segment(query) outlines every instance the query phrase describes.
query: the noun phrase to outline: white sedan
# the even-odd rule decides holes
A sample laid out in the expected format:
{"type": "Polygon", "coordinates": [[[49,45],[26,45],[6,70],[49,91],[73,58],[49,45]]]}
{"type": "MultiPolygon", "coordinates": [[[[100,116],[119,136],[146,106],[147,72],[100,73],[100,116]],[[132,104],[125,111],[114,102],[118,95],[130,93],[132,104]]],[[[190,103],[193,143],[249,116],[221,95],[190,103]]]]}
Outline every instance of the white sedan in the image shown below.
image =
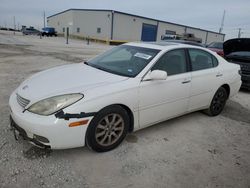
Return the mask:
{"type": "Polygon", "coordinates": [[[128,133],[132,132],[181,115],[203,109],[209,116],[215,116],[221,113],[228,98],[236,94],[241,86],[240,67],[239,65],[229,63],[217,54],[204,48],[181,44],[164,42],[166,43],[129,43],[116,47],[97,57],[87,62],[56,67],[36,74],[22,83],[11,95],[9,101],[11,122],[15,135],[19,134],[37,146],[54,149],[61,149],[79,147],[86,145],[97,152],[102,152],[112,150],[120,144],[128,133]]]}

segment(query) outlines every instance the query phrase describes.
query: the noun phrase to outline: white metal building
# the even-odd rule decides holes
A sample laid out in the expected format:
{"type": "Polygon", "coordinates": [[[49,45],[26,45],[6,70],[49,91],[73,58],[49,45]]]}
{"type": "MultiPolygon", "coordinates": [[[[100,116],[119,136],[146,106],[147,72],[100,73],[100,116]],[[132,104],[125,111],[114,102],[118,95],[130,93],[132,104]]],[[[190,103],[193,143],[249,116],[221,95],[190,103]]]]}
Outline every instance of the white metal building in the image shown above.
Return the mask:
{"type": "Polygon", "coordinates": [[[184,33],[191,33],[195,35],[195,37],[202,38],[202,43],[207,44],[211,42],[216,41],[220,42],[224,41],[225,35],[215,32],[197,28],[163,21],[131,14],[121,12],[112,10],[105,10],[83,9],[69,9],[51,16],[47,17],[47,25],[55,28],[59,34],[64,34],[69,27],[69,34],[73,36],[88,37],[95,39],[106,41],[125,41],[123,42],[132,41],[157,41],[161,40],[161,36],[169,32],[173,32],[181,36],[184,33]]]}

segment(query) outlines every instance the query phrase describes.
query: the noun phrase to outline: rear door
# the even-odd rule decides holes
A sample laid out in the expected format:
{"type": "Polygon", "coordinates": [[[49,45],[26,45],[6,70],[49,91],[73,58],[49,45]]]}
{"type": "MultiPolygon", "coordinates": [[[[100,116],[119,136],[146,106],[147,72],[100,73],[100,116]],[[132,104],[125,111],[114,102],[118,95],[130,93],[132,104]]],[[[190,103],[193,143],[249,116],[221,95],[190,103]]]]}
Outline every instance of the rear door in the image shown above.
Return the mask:
{"type": "Polygon", "coordinates": [[[199,49],[188,49],[190,59],[190,63],[192,68],[192,80],[190,98],[189,107],[189,111],[191,111],[205,107],[209,105],[211,100],[215,92],[219,87],[220,86],[223,75],[221,72],[218,68],[218,60],[211,54],[203,50],[199,49]]]}

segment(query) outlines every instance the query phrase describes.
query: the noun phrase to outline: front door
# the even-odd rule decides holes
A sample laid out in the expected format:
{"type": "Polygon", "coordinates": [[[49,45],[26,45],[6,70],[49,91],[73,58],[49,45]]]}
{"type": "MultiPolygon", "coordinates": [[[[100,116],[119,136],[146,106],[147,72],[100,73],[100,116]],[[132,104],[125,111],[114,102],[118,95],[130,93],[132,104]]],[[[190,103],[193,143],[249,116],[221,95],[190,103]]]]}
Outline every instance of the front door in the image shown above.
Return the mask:
{"type": "Polygon", "coordinates": [[[161,70],[166,71],[168,75],[166,80],[157,80],[141,81],[139,91],[139,115],[140,127],[146,127],[155,123],[160,122],[184,113],[187,111],[188,104],[190,92],[191,82],[191,73],[187,71],[187,64],[185,54],[185,50],[179,49],[168,52],[161,57],[152,68],[151,71],[156,70],[161,70]]]}

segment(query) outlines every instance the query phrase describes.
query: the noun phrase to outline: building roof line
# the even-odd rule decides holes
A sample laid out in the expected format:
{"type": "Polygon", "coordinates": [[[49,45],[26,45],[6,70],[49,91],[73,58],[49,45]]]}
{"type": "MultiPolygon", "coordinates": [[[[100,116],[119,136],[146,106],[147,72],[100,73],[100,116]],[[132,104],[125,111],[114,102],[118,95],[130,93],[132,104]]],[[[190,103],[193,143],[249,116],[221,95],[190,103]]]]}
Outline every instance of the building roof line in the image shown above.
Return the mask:
{"type": "Polygon", "coordinates": [[[186,25],[180,24],[175,23],[162,20],[146,17],[138,15],[127,13],[119,11],[108,9],[78,9],[70,8],[72,9],[68,9],[64,11],[62,11],[60,12],[47,17],[48,18],[50,18],[66,12],[71,11],[99,11],[112,12],[125,15],[132,16],[134,17],[146,19],[158,22],[160,22],[174,25],[188,28],[193,29],[199,30],[201,31],[208,32],[216,34],[222,35],[226,36],[225,35],[224,33],[220,33],[213,31],[203,29],[190,26],[186,25]]]}

